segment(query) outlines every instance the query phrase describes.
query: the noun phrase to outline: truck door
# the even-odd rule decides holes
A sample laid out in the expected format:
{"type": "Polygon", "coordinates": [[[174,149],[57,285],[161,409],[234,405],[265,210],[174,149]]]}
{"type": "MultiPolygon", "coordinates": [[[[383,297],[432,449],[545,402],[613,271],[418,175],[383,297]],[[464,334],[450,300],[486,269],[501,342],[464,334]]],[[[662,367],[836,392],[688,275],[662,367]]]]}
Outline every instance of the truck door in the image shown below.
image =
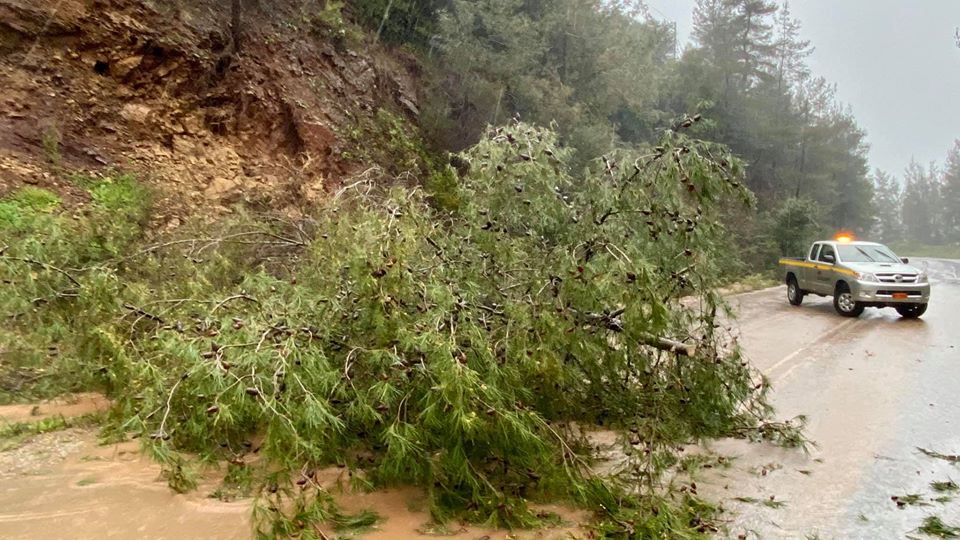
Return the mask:
{"type": "Polygon", "coordinates": [[[829,244],[823,244],[819,254],[816,269],[810,269],[815,273],[816,291],[822,294],[831,294],[833,291],[834,276],[833,267],[836,261],[836,252],[834,247],[829,244]]]}
{"type": "MultiPolygon", "coordinates": [[[[799,275],[800,287],[805,290],[817,292],[816,274],[816,270],[808,265],[798,270],[799,275]]],[[[821,243],[814,243],[807,258],[807,262],[815,265],[819,254],[821,243]]]]}

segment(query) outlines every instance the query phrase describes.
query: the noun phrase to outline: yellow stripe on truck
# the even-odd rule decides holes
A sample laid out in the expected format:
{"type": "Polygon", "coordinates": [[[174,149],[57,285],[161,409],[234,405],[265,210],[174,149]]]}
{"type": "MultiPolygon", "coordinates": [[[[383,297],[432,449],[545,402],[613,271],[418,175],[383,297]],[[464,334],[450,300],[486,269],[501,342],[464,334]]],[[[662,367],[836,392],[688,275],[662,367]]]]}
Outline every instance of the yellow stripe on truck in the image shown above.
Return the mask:
{"type": "Polygon", "coordinates": [[[828,265],[819,264],[803,261],[797,261],[786,259],[780,259],[779,264],[786,266],[792,266],[806,268],[813,268],[819,270],[826,270],[845,275],[857,277],[857,273],[851,270],[843,269],[828,265]]]}

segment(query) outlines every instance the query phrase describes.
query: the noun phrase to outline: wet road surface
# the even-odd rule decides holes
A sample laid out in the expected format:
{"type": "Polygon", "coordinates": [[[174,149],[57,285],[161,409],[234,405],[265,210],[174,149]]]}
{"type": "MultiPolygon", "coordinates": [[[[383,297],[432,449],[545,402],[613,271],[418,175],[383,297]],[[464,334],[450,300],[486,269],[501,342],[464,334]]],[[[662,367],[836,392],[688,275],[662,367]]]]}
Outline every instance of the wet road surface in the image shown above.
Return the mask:
{"type": "Polygon", "coordinates": [[[700,492],[720,501],[733,513],[727,532],[730,537],[852,539],[925,538],[916,530],[926,516],[938,516],[951,525],[960,525],[960,492],[949,501],[934,501],[946,494],[933,491],[930,482],[952,480],[960,482],[960,465],[925,455],[917,447],[945,454],[960,454],[960,262],[930,260],[917,262],[929,270],[934,291],[929,310],[921,320],[902,320],[893,309],[868,309],[860,319],[844,319],[834,312],[830,298],[807,297],[800,308],[787,304],[783,287],[733,297],[740,314],[741,343],[749,360],[769,377],[773,385],[772,400],[781,419],[806,414],[808,421],[807,435],[818,445],[807,453],[733,441],[718,441],[710,446],[717,453],[737,457],[729,470],[713,473],[700,492]],[[924,504],[899,507],[890,497],[919,494],[924,504]]]}
{"type": "MultiPolygon", "coordinates": [[[[735,456],[729,469],[714,469],[698,481],[700,494],[720,502],[728,512],[727,537],[848,539],[925,538],[916,530],[926,516],[933,515],[960,526],[960,492],[949,502],[938,502],[929,482],[960,479],[960,465],[922,454],[917,447],[947,454],[960,454],[960,262],[926,261],[933,278],[933,301],[923,320],[901,320],[893,310],[869,310],[856,321],[835,315],[829,299],[809,297],[799,309],[786,304],[784,287],[732,297],[742,316],[737,324],[746,356],[773,381],[772,400],[781,419],[803,414],[809,418],[807,435],[818,444],[809,453],[735,441],[717,441],[709,447],[720,455],[735,456]],[[926,505],[899,507],[890,497],[919,494],[926,505]]],[[[206,497],[215,484],[186,495],[173,494],[158,476],[158,467],[139,455],[134,444],[100,447],[93,432],[69,430],[38,437],[20,450],[0,453],[0,538],[250,538],[249,501],[225,503],[206,497]]],[[[409,492],[389,491],[349,497],[342,501],[349,511],[373,507],[386,519],[369,539],[415,538],[428,517],[409,492]]],[[[7,421],[22,421],[26,415],[68,413],[74,408],[101,406],[88,398],[89,403],[45,405],[38,410],[14,407],[0,408],[7,421]]],[[[470,540],[488,535],[493,539],[507,538],[507,531],[457,530],[452,538],[470,540]]],[[[522,533],[523,538],[567,538],[576,528],[522,533]]],[[[584,516],[569,515],[571,524],[584,516]]]]}

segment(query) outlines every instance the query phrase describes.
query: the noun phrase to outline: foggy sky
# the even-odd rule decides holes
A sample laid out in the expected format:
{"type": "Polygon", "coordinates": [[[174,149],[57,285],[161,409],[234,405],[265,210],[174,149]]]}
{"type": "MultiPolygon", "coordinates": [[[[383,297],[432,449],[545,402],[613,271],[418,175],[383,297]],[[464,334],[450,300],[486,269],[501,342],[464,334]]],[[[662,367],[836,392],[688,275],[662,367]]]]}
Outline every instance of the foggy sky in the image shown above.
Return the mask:
{"type": "MultiPolygon", "coordinates": [[[[869,157],[871,168],[879,168],[900,176],[912,157],[924,165],[932,161],[942,163],[954,140],[960,137],[960,49],[956,45],[954,35],[960,23],[960,0],[791,0],[790,9],[803,25],[803,34],[816,49],[808,61],[815,75],[825,77],[838,86],[837,98],[850,106],[871,147],[869,157]]],[[[686,42],[691,31],[694,0],[646,0],[654,16],[677,22],[681,43],[686,42]]]]}

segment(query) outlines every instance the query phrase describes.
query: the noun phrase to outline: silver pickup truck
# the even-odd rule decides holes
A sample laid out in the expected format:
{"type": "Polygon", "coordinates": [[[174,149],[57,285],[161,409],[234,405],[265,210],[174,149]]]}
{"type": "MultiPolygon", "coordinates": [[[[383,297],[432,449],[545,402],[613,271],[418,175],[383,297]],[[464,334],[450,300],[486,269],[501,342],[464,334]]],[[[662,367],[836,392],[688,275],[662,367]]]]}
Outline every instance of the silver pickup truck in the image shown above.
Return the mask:
{"type": "Polygon", "coordinates": [[[885,246],[876,243],[847,240],[814,242],[806,258],[780,258],[780,265],[785,268],[785,280],[788,300],[792,305],[799,306],[805,295],[833,296],[835,311],[844,316],[859,317],[866,307],[893,307],[904,318],[917,318],[925,313],[930,297],[930,286],[926,272],[908,264],[908,259],[901,259],[885,246]]]}

